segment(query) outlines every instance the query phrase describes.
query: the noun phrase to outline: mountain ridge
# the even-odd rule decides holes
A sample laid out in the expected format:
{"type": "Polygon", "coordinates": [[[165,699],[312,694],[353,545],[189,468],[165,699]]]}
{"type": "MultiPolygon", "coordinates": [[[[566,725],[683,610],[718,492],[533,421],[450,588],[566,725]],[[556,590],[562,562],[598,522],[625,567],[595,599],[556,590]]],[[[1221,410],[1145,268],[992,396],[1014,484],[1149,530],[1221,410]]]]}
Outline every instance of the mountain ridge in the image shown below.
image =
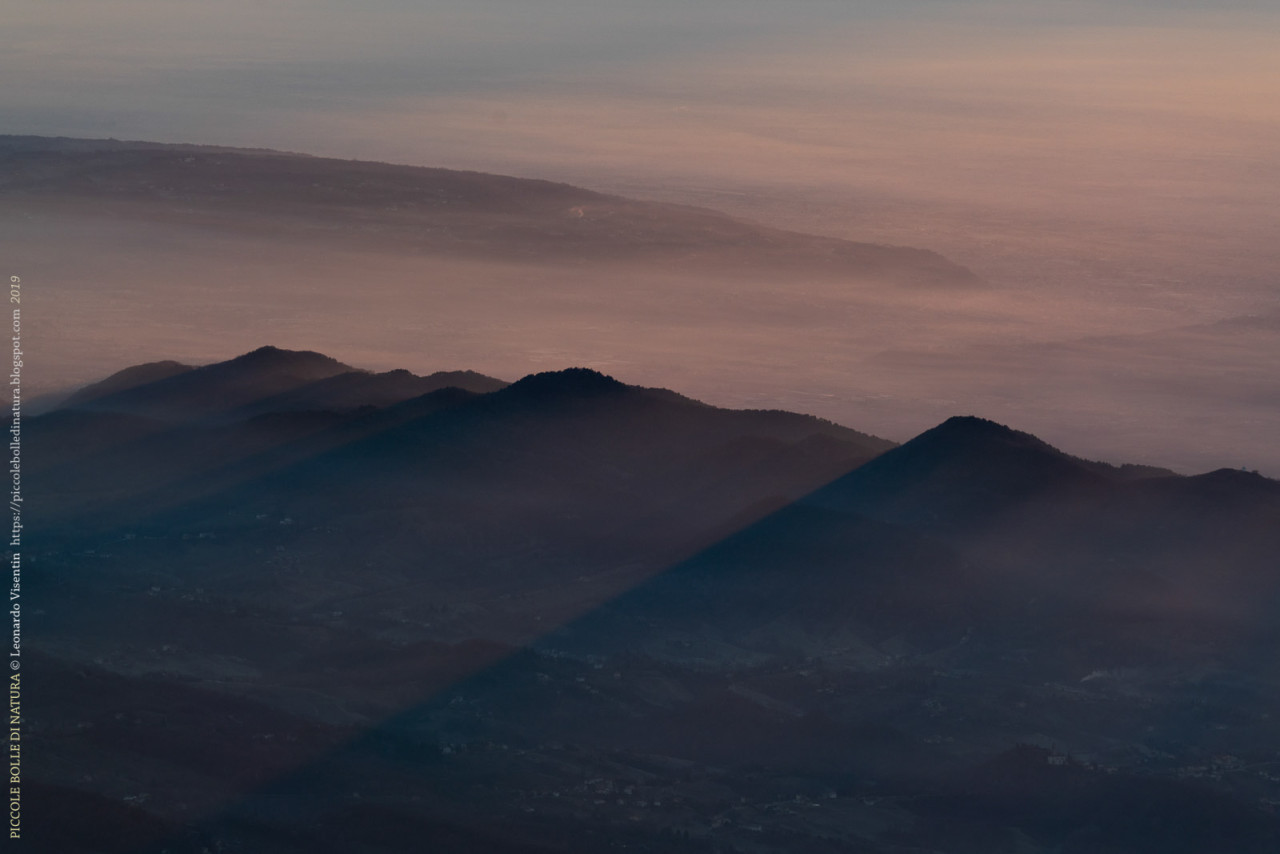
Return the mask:
{"type": "Polygon", "coordinates": [[[464,171],[249,150],[83,140],[80,144],[0,135],[0,187],[27,206],[87,203],[101,214],[145,221],[185,222],[239,232],[250,228],[282,236],[318,236],[327,240],[445,255],[529,261],[541,258],[604,261],[662,259],[694,269],[719,268],[807,270],[848,277],[928,286],[974,286],[981,282],[974,273],[929,250],[827,238],[750,223],[710,209],[629,199],[551,181],[464,171]]]}
{"type": "Polygon", "coordinates": [[[717,408],[666,390],[627,385],[592,369],[576,368],[532,374],[512,384],[466,371],[439,372],[420,378],[406,371],[363,372],[321,354],[268,347],[39,416],[59,428],[48,433],[48,450],[37,445],[34,458],[49,466],[59,454],[78,461],[44,476],[61,484],[76,506],[89,506],[97,488],[117,489],[124,477],[153,492],[158,504],[171,503],[178,480],[189,483],[177,491],[192,496],[269,472],[294,468],[305,478],[327,476],[306,461],[318,455],[332,455],[332,465],[349,468],[357,479],[368,476],[375,462],[385,478],[399,482],[441,466],[451,471],[470,467],[490,478],[503,478],[502,460],[524,448],[547,447],[548,459],[531,456],[529,466],[556,480],[573,474],[573,466],[557,472],[555,459],[571,447],[573,455],[605,466],[615,456],[618,471],[638,480],[687,477],[701,472],[738,483],[748,496],[766,487],[749,482],[754,476],[796,498],[796,483],[817,484],[825,471],[834,475],[893,446],[891,442],[805,414],[717,408]],[[90,444],[76,439],[78,432],[94,432],[95,419],[110,427],[90,444]],[[97,466],[86,472],[81,445],[98,449],[97,466]]]}
{"type": "Polygon", "coordinates": [[[1031,435],[973,416],[949,419],[901,446],[794,412],[720,409],[667,390],[632,386],[589,367],[539,372],[483,394],[451,386],[380,406],[336,407],[325,389],[369,381],[412,392],[411,373],[362,374],[327,356],[265,348],[161,380],[172,420],[72,407],[32,418],[26,452],[33,550],[43,643],[33,673],[42,702],[40,783],[94,799],[93,815],[73,817],[88,839],[118,839],[129,816],[149,816],[171,827],[151,850],[196,854],[213,839],[244,850],[421,849],[439,814],[459,829],[438,850],[473,852],[493,826],[514,843],[603,852],[619,838],[641,851],[707,851],[713,841],[744,850],[809,851],[1199,854],[1225,817],[1243,828],[1232,849],[1260,854],[1275,849],[1277,782],[1268,774],[1277,737],[1274,604],[1280,600],[1280,482],[1227,469],[1188,478],[1077,460],[1031,435]],[[260,374],[291,379],[293,390],[262,398],[260,374]]]}

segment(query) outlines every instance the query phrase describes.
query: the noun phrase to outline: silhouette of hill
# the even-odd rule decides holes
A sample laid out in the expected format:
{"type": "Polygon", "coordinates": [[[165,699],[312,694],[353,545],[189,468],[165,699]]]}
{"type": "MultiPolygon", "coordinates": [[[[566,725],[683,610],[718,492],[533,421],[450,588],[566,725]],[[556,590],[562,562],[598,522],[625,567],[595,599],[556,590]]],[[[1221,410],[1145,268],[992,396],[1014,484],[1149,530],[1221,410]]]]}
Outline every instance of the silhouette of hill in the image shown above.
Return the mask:
{"type": "Polygon", "coordinates": [[[954,417],[907,442],[877,462],[829,486],[812,499],[817,503],[857,510],[888,521],[927,523],[930,527],[965,528],[980,518],[990,517],[1034,499],[1071,491],[1084,491],[1123,476],[1119,469],[1070,457],[1032,436],[977,417],[954,417]]]}
{"type": "Polygon", "coordinates": [[[504,397],[534,401],[541,401],[572,397],[589,397],[620,393],[626,390],[625,385],[610,377],[593,370],[584,368],[570,368],[563,370],[539,373],[528,376],[511,385],[504,397]]]}
{"type": "MultiPolygon", "coordinates": [[[[893,445],[815,418],[787,413],[721,410],[664,390],[634,388],[585,368],[533,375],[511,385],[471,372],[443,372],[420,378],[406,372],[362,373],[318,354],[264,348],[237,358],[92,399],[44,417],[53,426],[31,451],[51,492],[46,507],[51,514],[94,505],[119,509],[168,506],[243,479],[255,481],[281,469],[303,480],[309,470],[359,472],[350,486],[378,507],[399,494],[391,487],[430,475],[423,466],[444,465],[458,478],[491,478],[498,493],[510,491],[496,482],[542,471],[549,481],[528,486],[540,490],[561,479],[571,484],[575,471],[552,475],[568,448],[603,485],[625,472],[633,480],[616,486],[637,491],[649,478],[704,477],[737,512],[759,501],[793,498],[893,445]],[[103,489],[117,495],[129,489],[135,503],[103,504],[103,489]],[[503,468],[512,457],[522,460],[523,470],[503,468]],[[100,448],[97,458],[83,449],[100,448]]],[[[458,495],[478,491],[476,482],[459,482],[458,495]]],[[[696,503],[696,492],[679,499],[696,503]]]]}
{"type": "Polygon", "coordinates": [[[37,796],[79,812],[77,830],[53,835],[55,843],[85,848],[93,838],[126,840],[133,850],[382,851],[442,850],[663,851],[1071,852],[1268,851],[1280,843],[1276,674],[1280,482],[1227,469],[1193,477],[1077,459],[1032,436],[977,417],[953,418],[900,446],[807,415],[719,409],[664,389],[639,388],[585,367],[538,373],[509,384],[472,374],[363,374],[322,355],[263,348],[232,360],[138,383],[28,421],[26,482],[31,506],[29,595],[40,602],[41,649],[30,663],[42,709],[37,796]]]}
{"type": "MultiPolygon", "coordinates": [[[[92,393],[87,399],[73,397],[67,405],[102,411],[108,411],[179,420],[189,420],[227,412],[266,397],[277,395],[326,378],[353,371],[351,367],[317,353],[306,351],[292,351],[266,346],[231,360],[184,371],[174,371],[148,382],[130,384],[105,394],[92,393]]],[[[133,372],[130,377],[148,374],[140,368],[123,371],[133,372]]],[[[106,382],[117,384],[116,374],[106,382]]]]}
{"type": "Polygon", "coordinates": [[[117,372],[106,378],[77,390],[63,400],[60,405],[64,407],[82,405],[101,398],[184,373],[193,369],[192,366],[169,360],[143,364],[129,367],[117,372]]]}
{"type": "Polygon", "coordinates": [[[742,221],[708,209],[620,198],[553,182],[468,172],[334,159],[256,150],[102,140],[74,140],[0,136],[0,188],[29,207],[48,204],[54,210],[83,204],[116,218],[198,223],[202,228],[322,237],[327,244],[409,248],[431,254],[492,259],[629,261],[642,259],[674,261],[694,268],[734,269],[771,268],[928,285],[973,285],[979,279],[971,272],[928,250],[853,242],[785,231],[742,221]]]}
{"type": "Polygon", "coordinates": [[[1152,617],[1186,598],[1198,603],[1179,606],[1223,618],[1224,598],[1251,612],[1245,591],[1268,573],[1266,553],[1280,545],[1280,484],[1256,475],[1225,470],[1195,477],[1181,477],[1137,467],[1117,467],[1071,457],[1031,436],[979,419],[956,417],[832,483],[807,500],[818,506],[838,508],[909,528],[951,544],[987,564],[1035,583],[1033,595],[1051,595],[1061,602],[1139,600],[1152,617]],[[1229,549],[1233,559],[1223,562],[1222,549],[1229,549]],[[1205,566],[1219,567],[1210,577],[1205,566]]]}
{"type": "Polygon", "coordinates": [[[888,660],[893,654],[878,647],[887,639],[918,654],[973,640],[975,650],[1016,645],[1048,672],[1106,649],[1100,660],[1165,664],[1187,653],[1182,644],[1189,636],[1248,639],[1271,631],[1267,606],[1280,592],[1273,556],[1280,543],[1280,483],[1249,473],[1226,470],[1184,478],[1076,459],[1031,436],[980,418],[954,418],[870,461],[571,626],[551,645],[556,649],[634,651],[683,659],[670,639],[715,638],[715,645],[695,644],[696,655],[746,660],[841,650],[863,661],[888,660]]]}

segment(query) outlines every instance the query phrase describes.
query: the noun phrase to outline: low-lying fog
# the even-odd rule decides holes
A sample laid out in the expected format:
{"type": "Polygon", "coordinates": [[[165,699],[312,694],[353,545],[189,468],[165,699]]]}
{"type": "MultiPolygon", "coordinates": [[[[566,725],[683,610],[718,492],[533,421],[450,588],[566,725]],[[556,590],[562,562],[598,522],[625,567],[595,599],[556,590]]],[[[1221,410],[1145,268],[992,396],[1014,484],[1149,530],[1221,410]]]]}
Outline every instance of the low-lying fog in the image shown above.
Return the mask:
{"type": "Polygon", "coordinates": [[[1074,454],[1198,471],[1230,464],[1280,474],[1280,456],[1270,439],[1280,427],[1280,378],[1269,368],[1280,354],[1280,317],[1195,324],[1195,314],[1170,311],[1139,287],[1103,303],[999,285],[951,290],[734,272],[724,278],[650,265],[483,262],[342,249],[316,241],[264,239],[90,217],[5,216],[9,260],[28,274],[25,347],[28,354],[28,394],[97,378],[129,364],[168,357],[198,363],[226,358],[264,344],[321,351],[362,368],[430,370],[466,368],[505,378],[573,365],[596,367],[632,384],[666,386],[706,401],[734,407],[782,408],[816,414],[900,441],[956,413],[980,414],[1038,434],[1074,454]]]}

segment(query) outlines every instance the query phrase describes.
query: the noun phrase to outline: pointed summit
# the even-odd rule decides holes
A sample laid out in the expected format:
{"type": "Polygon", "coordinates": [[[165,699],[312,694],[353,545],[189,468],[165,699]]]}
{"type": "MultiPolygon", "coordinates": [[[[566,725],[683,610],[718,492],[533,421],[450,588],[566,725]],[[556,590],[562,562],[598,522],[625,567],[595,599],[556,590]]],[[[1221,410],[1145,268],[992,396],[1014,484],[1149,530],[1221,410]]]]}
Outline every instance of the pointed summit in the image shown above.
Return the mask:
{"type": "Polygon", "coordinates": [[[1119,476],[1111,467],[1071,457],[1032,435],[979,417],[954,417],[881,456],[821,490],[810,499],[820,505],[850,509],[888,521],[944,528],[960,527],[1041,495],[1088,487],[1119,476]]]}
{"type": "Polygon", "coordinates": [[[938,434],[947,434],[955,436],[966,436],[972,438],[987,438],[1033,444],[1052,449],[1049,445],[1031,434],[1014,429],[994,421],[976,416],[965,415],[952,417],[921,435],[938,434]]]}

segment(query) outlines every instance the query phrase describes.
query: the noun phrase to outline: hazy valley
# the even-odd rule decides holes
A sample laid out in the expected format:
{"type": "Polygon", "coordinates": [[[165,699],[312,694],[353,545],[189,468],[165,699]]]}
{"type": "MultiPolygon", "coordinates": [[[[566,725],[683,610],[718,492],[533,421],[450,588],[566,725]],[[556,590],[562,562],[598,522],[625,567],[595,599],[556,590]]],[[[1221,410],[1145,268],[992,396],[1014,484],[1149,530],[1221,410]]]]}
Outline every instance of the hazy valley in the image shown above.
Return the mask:
{"type": "Polygon", "coordinates": [[[65,0],[6,4],[0,38],[0,272],[11,285],[9,492],[9,850],[68,854],[1275,854],[1280,846],[1280,193],[1280,4],[1259,2],[936,0],[327,2],[65,0]]]}
{"type": "MultiPolygon", "coordinates": [[[[28,377],[31,391],[60,392],[130,364],[165,359],[203,363],[271,341],[300,350],[318,346],[342,359],[383,370],[465,367],[498,377],[576,364],[623,374],[645,385],[672,387],[716,404],[809,412],[903,440],[956,413],[977,413],[1016,425],[1091,456],[1126,459],[1188,473],[1227,465],[1280,473],[1269,436],[1279,424],[1273,363],[1280,348],[1264,275],[1251,270],[1247,294],[1220,277],[1233,274],[1222,263],[1169,298],[1153,283],[1169,272],[1126,270],[1122,287],[1091,268],[1028,267],[1023,248],[1013,269],[999,243],[961,246],[954,234],[940,242],[964,257],[969,268],[922,248],[876,245],[780,230],[701,208],[632,200],[551,182],[239,149],[6,136],[0,144],[0,246],[16,269],[39,270],[27,323],[41,343],[28,377]]],[[[882,226],[868,213],[855,223],[869,234],[904,234],[882,226]]],[[[833,220],[826,232],[851,230],[833,220]]],[[[926,231],[921,246],[940,245],[926,231]]]]}
{"type": "Polygon", "coordinates": [[[29,424],[29,566],[34,632],[30,752],[40,758],[29,801],[50,816],[43,844],[56,851],[400,851],[426,844],[439,851],[762,851],[1133,852],[1270,851],[1280,839],[1275,720],[1280,484],[1236,469],[1186,477],[1159,469],[1088,462],[988,420],[955,417],[900,445],[802,414],[723,409],[579,368],[531,375],[510,384],[478,373],[369,373],[317,353],[264,348],[209,366],[149,363],[107,378],[29,424]]]}

